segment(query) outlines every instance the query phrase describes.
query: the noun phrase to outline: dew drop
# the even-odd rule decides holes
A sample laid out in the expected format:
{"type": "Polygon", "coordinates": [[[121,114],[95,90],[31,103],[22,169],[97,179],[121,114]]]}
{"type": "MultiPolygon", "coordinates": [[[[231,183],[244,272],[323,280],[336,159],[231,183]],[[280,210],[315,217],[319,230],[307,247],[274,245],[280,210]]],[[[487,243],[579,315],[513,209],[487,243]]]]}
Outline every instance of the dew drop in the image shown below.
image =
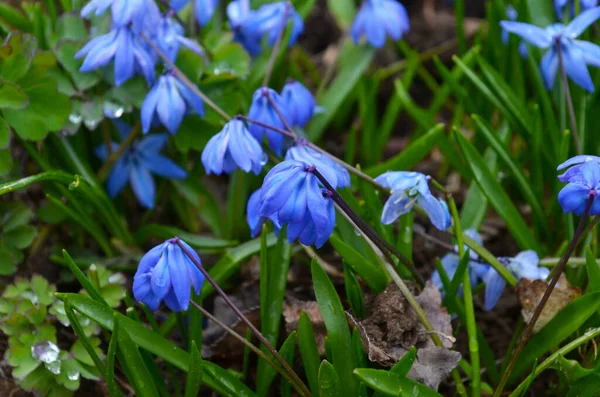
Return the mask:
{"type": "Polygon", "coordinates": [[[80,377],[80,373],[78,370],[74,369],[70,369],[67,373],[68,378],[72,381],[75,381],[79,379],[80,377]]]}
{"type": "Polygon", "coordinates": [[[61,363],[58,359],[60,350],[55,344],[49,341],[44,341],[32,346],[31,351],[32,357],[41,361],[47,364],[57,362],[61,363]]]}
{"type": "Polygon", "coordinates": [[[46,368],[54,374],[56,375],[60,374],[61,370],[61,361],[59,360],[57,360],[50,363],[46,363],[45,366],[46,368]]]}

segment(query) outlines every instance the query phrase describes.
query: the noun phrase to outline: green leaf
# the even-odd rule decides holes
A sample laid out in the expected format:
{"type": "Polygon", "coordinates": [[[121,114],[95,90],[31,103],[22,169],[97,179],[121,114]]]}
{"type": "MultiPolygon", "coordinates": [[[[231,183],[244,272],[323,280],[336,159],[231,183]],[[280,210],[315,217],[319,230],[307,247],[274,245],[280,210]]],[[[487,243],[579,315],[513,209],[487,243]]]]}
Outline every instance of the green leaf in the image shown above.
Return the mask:
{"type": "Polygon", "coordinates": [[[311,391],[314,396],[319,396],[319,383],[318,374],[320,362],[320,358],[315,336],[309,316],[306,312],[302,311],[298,323],[298,340],[299,348],[302,359],[304,369],[309,385],[311,391]]]}
{"type": "Polygon", "coordinates": [[[80,16],[79,12],[72,12],[63,14],[57,19],[56,28],[56,34],[59,39],[66,39],[80,41],[88,41],[88,35],[83,18],[80,16]]]}
{"type": "Polygon", "coordinates": [[[537,251],[538,245],[536,240],[524,221],[522,216],[518,211],[509,197],[489,170],[483,158],[466,138],[459,131],[455,130],[454,135],[455,139],[458,143],[462,153],[473,174],[475,180],[500,217],[504,220],[509,230],[519,245],[521,249],[532,249],[537,251]]]}
{"type": "Polygon", "coordinates": [[[12,167],[12,155],[10,149],[0,149],[0,176],[4,175],[10,172],[10,171],[12,167]]]}
{"type": "Polygon", "coordinates": [[[597,372],[592,368],[584,368],[577,360],[573,360],[567,359],[563,356],[559,355],[557,359],[551,363],[550,367],[562,372],[565,376],[569,383],[574,382],[595,372],[597,372]]]}
{"type": "Polygon", "coordinates": [[[118,324],[118,319],[115,317],[114,323],[118,325],[114,327],[109,343],[106,360],[106,378],[107,386],[109,393],[109,397],[116,397],[121,395],[120,391],[117,386],[115,380],[114,376],[115,362],[117,347],[118,342],[117,341],[119,330],[118,324]]]}
{"type": "Polygon", "coordinates": [[[406,377],[411,368],[416,358],[416,349],[413,345],[409,350],[390,370],[390,371],[401,377],[406,377]]]}
{"type": "Polygon", "coordinates": [[[104,299],[96,288],[75,263],[70,256],[67,251],[63,249],[62,253],[68,267],[73,274],[77,280],[92,299],[108,307],[108,303],[104,299]]]}
{"type": "Polygon", "coordinates": [[[351,0],[327,0],[327,7],[335,19],[339,27],[343,30],[347,30],[352,23],[356,14],[356,10],[355,3],[351,0]]]}
{"type": "Polygon", "coordinates": [[[6,3],[0,3],[0,19],[16,30],[19,30],[25,32],[30,32],[32,29],[32,25],[28,18],[19,11],[10,5],[6,3]]]}
{"type": "Polygon", "coordinates": [[[569,389],[565,397],[596,397],[600,388],[600,374],[596,373],[585,377],[569,385],[569,389]]]}
{"type": "Polygon", "coordinates": [[[315,296],[326,326],[328,339],[331,347],[333,365],[341,381],[341,388],[345,396],[353,396],[357,394],[358,390],[358,382],[351,373],[356,367],[356,360],[350,348],[351,344],[351,337],[345,313],[339,297],[333,285],[323,269],[316,259],[313,259],[311,265],[315,296]]]}
{"type": "Polygon", "coordinates": [[[198,214],[198,215],[216,235],[223,235],[224,231],[224,225],[223,216],[216,199],[210,191],[200,183],[194,180],[196,178],[188,178],[185,180],[173,180],[169,181],[174,185],[176,192],[185,199],[198,214]]]}
{"type": "Polygon", "coordinates": [[[120,322],[116,322],[118,348],[121,354],[118,356],[121,365],[126,368],[125,372],[129,374],[129,380],[136,392],[136,395],[143,397],[150,396],[159,397],[158,390],[150,373],[147,368],[137,347],[131,338],[131,336],[126,329],[119,329],[120,322]]]}
{"type": "Polygon", "coordinates": [[[390,371],[371,369],[355,369],[354,374],[366,384],[373,389],[390,396],[399,396],[403,394],[403,390],[409,393],[412,393],[407,395],[416,395],[424,397],[440,397],[442,395],[424,385],[407,378],[404,378],[390,371]]]}
{"type": "Polygon", "coordinates": [[[231,247],[238,245],[238,241],[221,239],[190,233],[175,227],[156,224],[150,224],[141,228],[136,234],[136,241],[142,242],[146,241],[151,236],[153,236],[167,239],[175,237],[179,237],[196,250],[216,251],[231,247]]]}
{"type": "Polygon", "coordinates": [[[203,360],[194,340],[191,344],[191,349],[189,369],[186,379],[185,393],[185,397],[194,397],[198,396],[202,380],[203,374],[203,360]]]}
{"type": "Polygon", "coordinates": [[[419,163],[427,156],[428,156],[434,146],[439,143],[440,135],[443,135],[444,129],[444,124],[438,124],[432,128],[423,135],[416,139],[397,155],[382,163],[368,169],[364,172],[371,176],[377,176],[387,171],[394,170],[406,170],[411,168],[419,163]]]}
{"type": "Polygon", "coordinates": [[[6,121],[1,117],[0,118],[0,149],[3,149],[8,148],[10,141],[10,128],[6,121]]]}
{"type": "Polygon", "coordinates": [[[35,56],[38,47],[36,38],[29,34],[24,34],[20,32],[12,32],[7,38],[4,46],[0,47],[0,76],[6,81],[18,82],[22,77],[26,75],[35,56]]]}
{"type": "Polygon", "coordinates": [[[79,59],[75,59],[75,54],[80,50],[83,45],[82,42],[65,39],[60,39],[57,43],[53,50],[57,60],[70,75],[75,85],[79,91],[84,91],[96,85],[100,80],[100,74],[97,72],[89,72],[83,73],[79,71],[82,64],[83,60],[79,59]]]}
{"type": "Polygon", "coordinates": [[[361,319],[365,317],[364,299],[361,286],[353,271],[351,267],[344,263],[344,282],[347,299],[350,305],[353,315],[358,318],[361,319]]]}
{"type": "Polygon", "coordinates": [[[314,116],[309,125],[306,132],[311,141],[317,141],[321,136],[329,123],[348,95],[356,85],[361,76],[370,64],[376,50],[368,46],[355,46],[347,42],[340,56],[340,68],[337,76],[328,88],[317,99],[318,104],[325,109],[323,113],[314,116]]]}
{"type": "MultiPolygon", "coordinates": [[[[95,338],[95,347],[86,336],[84,331],[71,305],[65,302],[64,308],[70,324],[78,338],[78,343],[80,340],[85,352],[88,356],[84,358],[82,352],[78,353],[77,354],[76,345],[73,345],[71,352],[75,358],[82,362],[85,360],[91,360],[101,374],[105,375],[105,368],[98,353],[99,353],[99,339],[95,338]]],[[[104,377],[106,381],[110,378],[104,377]]]]}
{"type": "Polygon", "coordinates": [[[319,390],[318,396],[323,397],[340,397],[344,396],[340,379],[333,365],[324,359],[319,368],[318,374],[319,390]]]}
{"type": "MultiPolygon", "coordinates": [[[[448,291],[445,295],[445,299],[451,300],[458,295],[458,291],[463,282],[463,278],[464,274],[467,269],[470,259],[469,250],[467,250],[462,257],[452,279],[449,288],[446,290],[448,291]]],[[[448,305],[448,302],[443,302],[447,305],[448,305]]]]}
{"type": "Polygon", "coordinates": [[[591,292],[596,292],[600,291],[600,267],[595,256],[588,246],[585,250],[586,266],[588,277],[588,287],[591,292]]]}
{"type": "Polygon", "coordinates": [[[213,54],[211,62],[207,68],[208,73],[218,75],[229,74],[233,76],[247,76],[250,71],[251,60],[250,56],[239,43],[229,43],[219,47],[213,54]]]}
{"type": "Polygon", "coordinates": [[[527,0],[527,4],[529,11],[529,15],[531,19],[531,23],[538,26],[542,27],[546,27],[554,23],[555,23],[555,12],[552,6],[553,2],[548,2],[544,0],[527,0]]]}
{"type": "Polygon", "coordinates": [[[4,81],[1,77],[0,80],[0,109],[5,108],[14,109],[18,110],[23,109],[27,107],[29,102],[29,98],[17,84],[8,81],[4,81]]]}
{"type": "Polygon", "coordinates": [[[18,249],[22,250],[26,248],[30,245],[37,234],[37,230],[33,226],[27,225],[22,225],[7,232],[2,234],[0,238],[7,242],[11,245],[18,249]]]}
{"type": "MultiPolygon", "coordinates": [[[[184,371],[188,371],[189,365],[189,354],[178,347],[161,335],[147,328],[141,324],[117,312],[106,306],[80,294],[57,294],[58,298],[64,302],[68,302],[78,311],[98,323],[102,327],[111,331],[114,329],[114,315],[118,318],[120,330],[127,330],[133,342],[138,346],[162,358],[176,367],[184,371]]],[[[243,397],[252,397],[256,395],[232,374],[210,361],[204,361],[204,373],[203,382],[212,389],[228,394],[243,397]]]]}
{"type": "Polygon", "coordinates": [[[578,298],[569,304],[556,314],[554,318],[545,325],[542,330],[533,336],[523,350],[518,361],[516,363],[509,379],[509,383],[515,381],[526,369],[532,365],[533,361],[558,345],[581,327],[594,313],[600,309],[600,292],[592,292],[578,298]]]}
{"type": "Polygon", "coordinates": [[[343,241],[335,234],[330,237],[329,241],[344,260],[356,273],[362,277],[370,288],[376,293],[383,291],[386,287],[390,280],[388,273],[383,268],[380,263],[371,263],[355,249],[343,241]]]}

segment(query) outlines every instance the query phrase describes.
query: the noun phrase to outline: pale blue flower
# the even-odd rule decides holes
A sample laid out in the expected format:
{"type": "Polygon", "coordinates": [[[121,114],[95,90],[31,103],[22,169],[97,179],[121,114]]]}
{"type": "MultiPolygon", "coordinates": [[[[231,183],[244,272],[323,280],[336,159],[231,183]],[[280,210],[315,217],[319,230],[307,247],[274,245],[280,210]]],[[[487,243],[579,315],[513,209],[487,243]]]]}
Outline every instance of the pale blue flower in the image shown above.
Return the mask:
{"type": "Polygon", "coordinates": [[[590,210],[589,215],[596,215],[600,214],[600,165],[597,161],[591,160],[579,165],[575,172],[570,174],[569,183],[558,193],[558,200],[564,212],[568,213],[572,212],[580,216],[584,213],[590,197],[594,197],[590,210]]]}
{"type": "Polygon", "coordinates": [[[309,122],[313,115],[316,108],[316,102],[314,97],[310,91],[298,81],[289,80],[284,86],[281,93],[281,97],[286,106],[289,110],[291,120],[288,120],[291,125],[296,125],[302,128],[309,122]]]}
{"type": "Polygon", "coordinates": [[[209,23],[213,16],[215,12],[219,2],[219,0],[194,0],[194,15],[198,23],[201,27],[205,26],[209,23]]]}
{"type": "MultiPolygon", "coordinates": [[[[280,115],[288,122],[291,118],[289,111],[283,100],[277,92],[267,87],[262,87],[257,89],[253,95],[251,105],[249,111],[249,118],[267,125],[281,129],[287,129],[280,115]],[[272,106],[271,99],[276,106],[272,106]]],[[[259,142],[263,141],[265,134],[270,147],[277,155],[281,155],[284,138],[284,135],[271,129],[249,122],[249,131],[259,142]]]]}
{"type": "Polygon", "coordinates": [[[247,204],[246,219],[253,238],[260,234],[264,222],[268,219],[272,222],[275,233],[278,237],[281,226],[277,217],[277,213],[274,213],[267,217],[260,216],[261,198],[261,189],[257,189],[250,197],[247,204]]]}
{"type": "Polygon", "coordinates": [[[573,179],[578,178],[579,181],[583,181],[579,178],[581,175],[580,169],[587,161],[594,161],[600,164],[600,157],[596,156],[588,155],[578,155],[564,162],[558,166],[557,170],[559,171],[568,168],[566,172],[558,176],[558,179],[562,182],[569,182],[573,179]]]}
{"type": "Polygon", "coordinates": [[[350,185],[350,176],[347,170],[328,156],[313,149],[309,146],[307,141],[302,140],[298,140],[295,145],[288,149],[285,156],[285,160],[294,160],[301,161],[307,164],[316,166],[315,167],[335,189],[349,187],[350,185]]]}
{"type": "Polygon", "coordinates": [[[199,295],[205,278],[202,273],[177,243],[181,243],[197,262],[201,263],[199,256],[187,243],[177,238],[172,238],[153,248],[142,257],[133,280],[133,295],[136,300],[143,303],[152,311],[156,311],[163,300],[169,309],[176,312],[186,311],[188,309],[192,287],[195,294],[199,295]]]}
{"type": "Polygon", "coordinates": [[[565,72],[575,83],[590,92],[594,92],[594,85],[586,65],[600,67],[600,46],[593,43],[575,39],[580,35],[593,23],[600,17],[600,7],[595,7],[582,13],[567,25],[555,24],[544,29],[530,24],[510,21],[501,21],[501,27],[508,32],[516,34],[533,45],[548,50],[541,61],[541,70],[547,90],[553,86],[559,66],[557,43],[560,43],[561,50],[565,72]]]}
{"type": "Polygon", "coordinates": [[[248,131],[243,121],[236,118],[227,123],[221,132],[211,138],[205,147],[202,153],[201,159],[207,174],[213,173],[219,175],[223,173],[230,173],[239,168],[246,172],[252,172],[258,175],[264,165],[267,161],[267,157],[260,144],[248,131]]]}
{"type": "Polygon", "coordinates": [[[153,38],[157,45],[171,61],[175,61],[181,46],[185,46],[197,54],[202,55],[203,51],[199,44],[192,40],[185,37],[183,27],[170,16],[168,15],[161,18],[157,28],[156,34],[153,38]]]}
{"type": "Polygon", "coordinates": [[[388,171],[375,179],[375,181],[384,187],[391,189],[391,195],[385,203],[381,219],[382,224],[391,224],[400,216],[410,211],[415,204],[419,205],[429,217],[433,225],[440,230],[444,230],[451,226],[451,218],[446,203],[432,195],[429,189],[427,176],[421,173],[415,172],[396,172],[388,171]]]}
{"type": "Polygon", "coordinates": [[[109,8],[111,8],[112,28],[120,28],[125,27],[131,24],[135,32],[139,33],[140,29],[144,26],[144,19],[149,18],[156,20],[160,14],[160,12],[155,2],[146,0],[91,0],[81,11],[81,16],[87,18],[93,13],[97,16],[101,15],[109,8]]]}
{"type": "Polygon", "coordinates": [[[350,33],[354,43],[358,43],[361,37],[365,36],[368,43],[375,48],[383,48],[387,35],[395,41],[399,41],[410,29],[410,24],[407,12],[402,4],[394,0],[366,0],[361,7],[352,25],[350,33]]]}

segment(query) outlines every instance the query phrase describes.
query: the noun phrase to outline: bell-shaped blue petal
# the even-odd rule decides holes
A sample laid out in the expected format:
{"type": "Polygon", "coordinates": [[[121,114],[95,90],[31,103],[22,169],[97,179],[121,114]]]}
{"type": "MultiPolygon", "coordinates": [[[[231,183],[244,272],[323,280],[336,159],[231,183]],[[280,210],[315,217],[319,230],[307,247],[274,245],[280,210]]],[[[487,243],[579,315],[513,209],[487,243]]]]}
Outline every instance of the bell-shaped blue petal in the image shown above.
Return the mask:
{"type": "Polygon", "coordinates": [[[178,244],[179,241],[186,249],[189,254],[200,264],[200,259],[195,251],[191,247],[181,240],[173,238],[150,250],[141,260],[134,278],[133,287],[133,293],[136,300],[145,304],[153,311],[157,310],[163,300],[172,311],[184,311],[188,308],[190,297],[190,291],[191,287],[198,296],[204,280],[204,276],[192,261],[178,244]]]}
{"type": "Polygon", "coordinates": [[[402,4],[394,0],[366,0],[361,7],[351,27],[351,35],[354,43],[358,43],[361,37],[364,36],[369,44],[376,48],[382,48],[385,43],[386,36],[390,37],[395,41],[400,40],[404,34],[408,32],[410,28],[410,24],[407,12],[402,4]]]}
{"type": "Polygon", "coordinates": [[[215,12],[218,5],[218,0],[194,0],[194,15],[198,23],[201,27],[205,26],[209,23],[213,16],[215,12]]]}
{"type": "Polygon", "coordinates": [[[342,188],[350,186],[350,176],[347,170],[327,155],[321,153],[310,147],[306,141],[297,141],[296,145],[293,146],[286,151],[285,160],[297,160],[314,166],[334,188],[342,188]]]}
{"type": "Polygon", "coordinates": [[[140,0],[91,0],[81,11],[81,16],[87,18],[93,13],[98,16],[104,13],[109,7],[111,8],[112,26],[115,28],[119,28],[124,27],[131,23],[133,25],[137,27],[141,27],[146,13],[154,11],[154,7],[149,3],[155,3],[150,1],[140,0]]]}
{"type": "Polygon", "coordinates": [[[207,174],[213,173],[219,175],[223,173],[230,173],[239,168],[246,172],[254,172],[257,176],[268,159],[259,143],[248,131],[243,121],[237,118],[230,121],[224,126],[223,130],[209,140],[202,153],[201,159],[207,174]]]}
{"type": "Polygon", "coordinates": [[[512,21],[501,21],[500,24],[502,29],[510,33],[515,34],[535,46],[542,48],[549,48],[553,43],[553,37],[547,30],[530,24],[512,21]]]}
{"type": "Polygon", "coordinates": [[[311,92],[303,85],[297,81],[288,81],[284,86],[281,93],[281,97],[289,112],[291,120],[289,120],[290,124],[299,126],[303,128],[313,116],[316,106],[316,102],[311,92]]]}
{"type": "Polygon", "coordinates": [[[584,183],[580,169],[582,165],[586,162],[590,161],[594,161],[600,164],[600,157],[596,156],[586,155],[578,155],[566,161],[558,166],[557,170],[562,170],[568,168],[566,172],[558,176],[558,179],[562,182],[575,182],[584,183]]]}
{"type": "Polygon", "coordinates": [[[157,45],[171,61],[175,61],[176,58],[181,46],[185,46],[196,53],[201,55],[203,52],[199,45],[195,42],[189,39],[184,36],[184,30],[181,25],[168,15],[166,15],[160,19],[154,39],[157,45]]]}
{"type": "MultiPolygon", "coordinates": [[[[282,118],[289,122],[291,119],[290,113],[283,100],[276,91],[266,87],[261,87],[254,92],[249,112],[249,118],[273,127],[286,130],[286,126],[282,118]]],[[[249,124],[249,132],[261,143],[266,135],[270,148],[279,156],[282,151],[284,136],[280,133],[251,122],[249,124]]]]}
{"type": "Polygon", "coordinates": [[[175,134],[181,123],[186,113],[193,110],[203,116],[203,107],[197,105],[203,103],[198,99],[190,95],[188,88],[182,85],[176,77],[169,73],[159,77],[155,85],[150,91],[143,102],[141,111],[142,127],[144,133],[148,132],[154,122],[159,121],[173,134],[175,134]]]}
{"type": "Polygon", "coordinates": [[[590,210],[590,215],[596,215],[600,213],[600,164],[595,161],[587,161],[580,165],[577,165],[573,168],[577,167],[576,172],[571,175],[569,179],[569,183],[559,192],[558,199],[565,213],[572,212],[581,216],[585,211],[590,196],[595,197],[590,210]]]}
{"type": "Polygon", "coordinates": [[[261,231],[262,226],[267,219],[271,220],[276,236],[280,232],[281,226],[279,222],[277,213],[275,213],[270,216],[266,218],[260,215],[261,199],[261,189],[257,189],[249,198],[247,206],[246,219],[251,232],[251,235],[254,239],[261,231]]]}
{"type": "Polygon", "coordinates": [[[484,307],[487,312],[494,308],[502,294],[506,286],[506,281],[494,268],[490,266],[486,274],[483,279],[486,285],[485,290],[485,301],[484,307]]]}

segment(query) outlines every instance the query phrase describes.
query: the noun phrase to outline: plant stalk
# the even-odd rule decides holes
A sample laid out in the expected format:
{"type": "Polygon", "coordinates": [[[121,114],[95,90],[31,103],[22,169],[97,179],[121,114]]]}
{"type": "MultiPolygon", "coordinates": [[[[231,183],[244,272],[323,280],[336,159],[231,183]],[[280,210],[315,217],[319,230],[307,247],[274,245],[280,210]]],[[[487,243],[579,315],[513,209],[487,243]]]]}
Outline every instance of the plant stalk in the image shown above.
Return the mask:
{"type": "Polygon", "coordinates": [[[141,129],[141,122],[137,122],[132,128],[129,134],[126,139],[122,141],[117,150],[111,153],[110,150],[106,161],[98,171],[96,176],[100,182],[104,182],[110,171],[115,162],[116,162],[132,143],[139,133],[141,129]]]}
{"type": "Polygon", "coordinates": [[[217,293],[223,298],[226,303],[234,312],[237,316],[268,349],[294,381],[293,383],[298,386],[300,395],[311,396],[310,392],[295,372],[270,343],[231,300],[228,296],[204,268],[201,264],[181,242],[177,237],[176,243],[186,255],[202,273],[207,281],[211,284],[217,293]]]}
{"type": "Polygon", "coordinates": [[[291,5],[289,2],[286,2],[281,24],[278,33],[276,40],[273,46],[272,50],[267,67],[264,79],[263,78],[262,86],[264,87],[268,86],[272,72],[274,68],[275,63],[283,38],[285,30],[287,24],[287,20],[289,12],[291,5]]]}
{"type": "Polygon", "coordinates": [[[554,274],[542,298],[536,308],[534,313],[527,326],[503,374],[501,380],[494,393],[494,397],[500,396],[507,382],[511,372],[520,354],[524,348],[529,338],[533,331],[535,325],[553,290],[564,270],[566,264],[573,252],[577,243],[583,232],[585,223],[588,217],[595,195],[590,195],[587,202],[586,207],[573,237],[566,251],[557,266],[554,274]]]}
{"type": "Polygon", "coordinates": [[[578,155],[582,155],[582,143],[579,138],[575,112],[568,81],[565,68],[564,63],[562,48],[559,37],[556,41],[557,54],[559,59],[559,64],[562,84],[568,109],[571,129],[576,149],[578,155]]]}

